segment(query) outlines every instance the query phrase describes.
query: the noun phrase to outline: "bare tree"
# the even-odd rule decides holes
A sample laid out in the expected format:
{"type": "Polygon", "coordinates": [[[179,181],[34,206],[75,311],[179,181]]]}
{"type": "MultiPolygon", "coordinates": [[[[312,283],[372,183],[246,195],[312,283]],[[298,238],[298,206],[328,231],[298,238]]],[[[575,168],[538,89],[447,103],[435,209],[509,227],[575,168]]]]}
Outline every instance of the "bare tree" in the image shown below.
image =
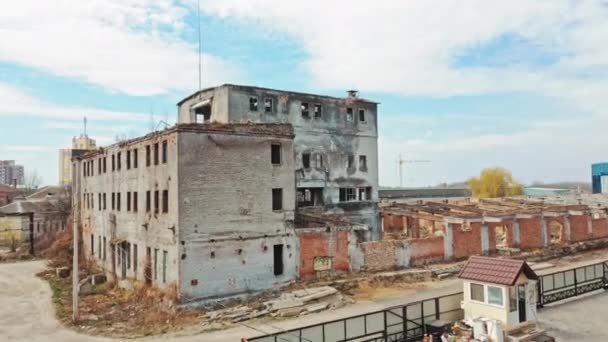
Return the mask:
{"type": "Polygon", "coordinates": [[[24,180],[24,189],[27,195],[28,195],[34,192],[38,189],[42,182],[42,179],[38,174],[36,170],[32,170],[34,171],[27,172],[25,175],[24,180]]]}

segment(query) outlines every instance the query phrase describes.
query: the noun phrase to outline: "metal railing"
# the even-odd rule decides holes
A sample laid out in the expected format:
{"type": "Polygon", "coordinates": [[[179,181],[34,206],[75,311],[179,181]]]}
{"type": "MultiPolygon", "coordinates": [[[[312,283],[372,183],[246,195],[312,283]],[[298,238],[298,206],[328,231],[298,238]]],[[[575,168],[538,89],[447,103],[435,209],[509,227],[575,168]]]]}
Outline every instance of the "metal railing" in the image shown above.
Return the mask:
{"type": "Polygon", "coordinates": [[[541,307],[546,304],[581,295],[590,292],[606,288],[608,281],[608,261],[574,268],[539,276],[538,291],[539,295],[538,306],[541,307]]]}

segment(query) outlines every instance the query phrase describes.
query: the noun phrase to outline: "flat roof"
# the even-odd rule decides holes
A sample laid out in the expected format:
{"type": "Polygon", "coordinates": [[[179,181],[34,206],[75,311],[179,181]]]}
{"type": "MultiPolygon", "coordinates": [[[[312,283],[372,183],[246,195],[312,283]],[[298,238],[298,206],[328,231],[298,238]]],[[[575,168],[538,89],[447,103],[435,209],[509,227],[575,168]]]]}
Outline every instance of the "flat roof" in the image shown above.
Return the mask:
{"type": "Polygon", "coordinates": [[[277,89],[269,88],[247,85],[242,85],[226,83],[218,86],[210,87],[197,91],[188,96],[181,100],[177,104],[178,106],[199,94],[203,93],[220,88],[226,87],[237,88],[247,90],[258,90],[279,92],[286,93],[290,93],[296,95],[314,97],[320,97],[339,101],[352,100],[373,104],[379,104],[379,102],[376,102],[359,97],[337,97],[333,96],[316,94],[286,90],[277,89]]]}

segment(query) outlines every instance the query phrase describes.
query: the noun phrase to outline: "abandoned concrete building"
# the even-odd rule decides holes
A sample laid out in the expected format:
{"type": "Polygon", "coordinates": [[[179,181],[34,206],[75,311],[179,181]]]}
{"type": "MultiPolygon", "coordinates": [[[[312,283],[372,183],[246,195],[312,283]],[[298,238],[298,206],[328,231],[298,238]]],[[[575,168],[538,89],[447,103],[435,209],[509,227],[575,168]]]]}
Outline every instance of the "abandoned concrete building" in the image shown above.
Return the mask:
{"type": "Polygon", "coordinates": [[[293,130],[290,124],[236,124],[180,124],[165,130],[102,148],[75,159],[76,178],[74,195],[80,199],[80,204],[84,251],[88,257],[118,279],[132,278],[162,287],[176,286],[181,302],[247,293],[279,286],[296,278],[298,258],[295,235],[293,231],[296,190],[294,172],[293,130]]]}
{"type": "Polygon", "coordinates": [[[350,91],[345,98],[309,94],[247,86],[226,84],[197,92],[178,102],[178,123],[211,123],[215,122],[230,123],[248,122],[265,123],[290,123],[294,129],[295,166],[298,212],[325,215],[340,214],[346,221],[369,226],[366,239],[379,239],[380,235],[377,205],[378,195],[377,103],[359,97],[357,91],[350,91]]]}

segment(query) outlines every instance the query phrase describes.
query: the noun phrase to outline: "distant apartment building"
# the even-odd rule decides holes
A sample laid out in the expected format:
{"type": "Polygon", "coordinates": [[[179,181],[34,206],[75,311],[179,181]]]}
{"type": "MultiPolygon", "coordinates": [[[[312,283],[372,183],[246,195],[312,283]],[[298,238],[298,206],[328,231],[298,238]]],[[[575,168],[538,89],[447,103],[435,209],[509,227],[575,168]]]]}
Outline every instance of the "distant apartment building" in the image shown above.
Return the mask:
{"type": "Polygon", "coordinates": [[[73,156],[72,150],[92,150],[96,149],[96,141],[83,134],[77,137],[73,137],[72,142],[72,149],[60,149],[59,154],[58,171],[59,179],[58,184],[64,186],[71,185],[72,177],[72,164],[71,160],[73,156]]]}
{"type": "Polygon", "coordinates": [[[608,193],[608,162],[603,162],[599,163],[593,163],[591,167],[592,175],[592,193],[608,193]]]}
{"type": "Polygon", "coordinates": [[[16,164],[14,160],[0,160],[0,184],[11,185],[24,185],[24,167],[20,165],[16,164]]]}
{"type": "Polygon", "coordinates": [[[293,127],[288,124],[269,123],[265,124],[232,123],[228,124],[180,124],[168,129],[92,151],[73,159],[77,177],[73,183],[74,200],[78,200],[85,256],[118,279],[136,279],[161,288],[175,285],[181,302],[249,293],[269,289],[296,279],[298,261],[297,240],[293,230],[296,193],[294,166],[293,127]]]}
{"type": "Polygon", "coordinates": [[[244,122],[267,123],[290,123],[294,129],[295,167],[297,208],[299,212],[318,212],[322,214],[337,215],[356,223],[368,225],[372,239],[380,238],[378,212],[378,156],[377,103],[359,97],[357,91],[350,91],[346,97],[334,97],[246,86],[226,84],[197,92],[178,102],[178,123],[235,123],[244,122]]]}

